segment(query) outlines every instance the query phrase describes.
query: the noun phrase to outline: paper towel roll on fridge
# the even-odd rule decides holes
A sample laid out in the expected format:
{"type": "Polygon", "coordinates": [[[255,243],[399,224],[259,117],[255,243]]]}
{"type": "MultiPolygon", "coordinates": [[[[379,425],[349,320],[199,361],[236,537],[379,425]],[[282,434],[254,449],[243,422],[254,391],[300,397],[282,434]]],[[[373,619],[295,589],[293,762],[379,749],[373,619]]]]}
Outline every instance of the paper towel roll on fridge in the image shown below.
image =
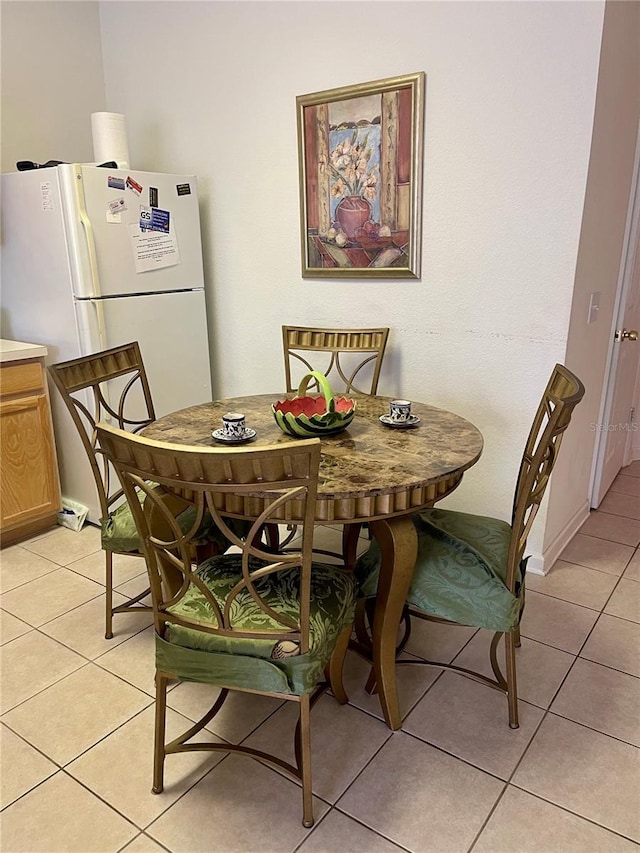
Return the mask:
{"type": "Polygon", "coordinates": [[[91,114],[94,157],[96,163],[101,163],[112,160],[117,162],[119,168],[129,168],[129,155],[126,131],[125,116],[121,114],[108,112],[97,112],[91,114]]]}

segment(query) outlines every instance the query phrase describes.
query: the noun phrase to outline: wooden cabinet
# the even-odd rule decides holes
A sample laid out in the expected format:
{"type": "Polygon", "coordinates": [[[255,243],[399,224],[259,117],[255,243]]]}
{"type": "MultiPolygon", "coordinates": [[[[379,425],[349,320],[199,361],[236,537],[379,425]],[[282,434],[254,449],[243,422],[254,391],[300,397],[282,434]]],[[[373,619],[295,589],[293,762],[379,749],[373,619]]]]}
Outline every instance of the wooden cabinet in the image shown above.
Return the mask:
{"type": "Polygon", "coordinates": [[[60,488],[44,362],[44,357],[0,362],[0,541],[3,546],[36,533],[55,524],[61,505],[60,488]]]}

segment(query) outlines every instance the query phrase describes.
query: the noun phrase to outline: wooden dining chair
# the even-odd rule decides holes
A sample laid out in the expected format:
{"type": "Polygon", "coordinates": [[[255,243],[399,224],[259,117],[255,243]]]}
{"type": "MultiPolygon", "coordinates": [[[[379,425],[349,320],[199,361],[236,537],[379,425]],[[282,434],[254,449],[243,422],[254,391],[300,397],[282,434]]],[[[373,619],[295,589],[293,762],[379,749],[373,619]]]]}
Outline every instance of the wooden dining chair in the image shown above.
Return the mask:
{"type": "MultiPolygon", "coordinates": [[[[120,604],[113,606],[113,554],[141,556],[138,534],[129,504],[124,499],[118,480],[102,455],[96,432],[96,424],[101,420],[110,419],[123,429],[137,433],[156,419],[151,392],[138,343],[134,342],[100,352],[49,366],[49,372],[70,414],[80,436],[96,486],[100,507],[101,543],[105,556],[106,616],[105,637],[110,640],[113,635],[113,614],[152,609],[141,601],[150,594],[148,589],[120,604]]],[[[201,531],[200,543],[217,550],[224,550],[230,544],[210,520],[201,531]]],[[[188,503],[183,501],[184,523],[188,524],[193,511],[188,503]]]]}
{"type": "Polygon", "coordinates": [[[266,447],[229,449],[176,445],[144,439],[107,425],[97,425],[98,440],[117,471],[134,516],[143,545],[150,582],[156,637],[156,700],[153,793],[162,793],[165,755],[196,750],[245,754],[283,770],[302,783],[303,825],[313,825],[310,708],[329,685],[340,704],[348,701],[342,683],[342,667],[352,629],[356,578],[336,567],[312,562],[311,555],[320,455],[319,438],[266,447]],[[287,700],[297,705],[298,719],[293,738],[293,762],[242,744],[190,740],[214,718],[233,689],[287,700]],[[169,679],[201,682],[221,689],[210,709],[182,735],[165,744],[166,691],[169,679]],[[190,545],[207,511],[237,548],[237,553],[214,556],[199,564],[192,562],[190,545]],[[301,527],[301,544],[296,552],[274,553],[262,548],[258,534],[264,525],[282,517],[296,517],[301,527]],[[174,491],[189,495],[198,509],[190,530],[184,530],[167,501],[174,491]],[[227,513],[255,517],[247,539],[239,539],[228,525],[227,513]],[[139,492],[145,495],[143,506],[136,498],[139,492]]]}
{"type": "Polygon", "coordinates": [[[288,393],[295,391],[302,376],[312,370],[321,371],[330,381],[334,391],[376,395],[382,363],[390,328],[337,329],[291,326],[282,326],[286,389],[288,393]],[[310,361],[312,352],[314,365],[310,361]],[[291,370],[297,366],[299,370],[291,370]]]}
{"type": "MultiPolygon", "coordinates": [[[[586,392],[581,381],[565,367],[558,364],[553,371],[536,413],[523,455],[516,484],[511,523],[494,518],[435,508],[424,510],[412,517],[418,536],[418,554],[407,600],[407,611],[410,616],[437,622],[484,628],[495,632],[489,650],[493,678],[457,665],[429,660],[397,660],[396,664],[415,663],[449,669],[472,677],[507,695],[510,728],[518,728],[518,713],[515,648],[520,644],[519,629],[525,601],[526,542],[559,452],[561,442],[575,408],[586,392]],[[505,635],[506,677],[502,672],[497,659],[498,642],[505,635]]],[[[366,633],[366,612],[374,601],[381,561],[379,545],[374,540],[369,549],[355,564],[361,592],[357,620],[359,635],[366,633]]],[[[373,690],[376,684],[371,675],[367,689],[373,690]]]]}

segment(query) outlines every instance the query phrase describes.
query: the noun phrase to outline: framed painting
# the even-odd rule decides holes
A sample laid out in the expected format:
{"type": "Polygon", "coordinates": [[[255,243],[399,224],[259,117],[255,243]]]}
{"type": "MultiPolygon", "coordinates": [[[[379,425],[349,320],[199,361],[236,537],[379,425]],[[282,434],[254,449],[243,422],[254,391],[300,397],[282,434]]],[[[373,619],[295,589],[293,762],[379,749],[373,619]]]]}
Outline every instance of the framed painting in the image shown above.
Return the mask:
{"type": "Polygon", "coordinates": [[[326,277],[353,278],[418,278],[420,274],[421,250],[422,178],[425,74],[418,73],[299,96],[296,100],[300,183],[302,274],[305,278],[326,277]]]}

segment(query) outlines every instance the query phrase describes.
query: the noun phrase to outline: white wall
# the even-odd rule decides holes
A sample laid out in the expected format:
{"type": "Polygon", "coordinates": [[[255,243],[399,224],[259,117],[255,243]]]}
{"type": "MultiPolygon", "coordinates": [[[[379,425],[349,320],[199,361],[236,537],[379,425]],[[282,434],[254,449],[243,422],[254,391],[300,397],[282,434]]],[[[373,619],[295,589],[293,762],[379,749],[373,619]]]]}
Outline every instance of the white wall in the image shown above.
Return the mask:
{"type": "MultiPolygon", "coordinates": [[[[485,434],[486,452],[448,504],[504,517],[510,514],[515,474],[532,415],[553,364],[564,358],[589,156],[604,2],[352,2],[102,2],[100,10],[107,110],[126,113],[132,166],[199,175],[215,391],[219,395],[282,390],[280,323],[389,325],[393,331],[379,392],[421,399],[453,410],[473,421],[485,434]],[[421,70],[427,73],[422,277],[420,281],[301,280],[295,95],[421,70]]],[[[49,76],[64,78],[69,56],[53,56],[49,76]]],[[[542,550],[543,516],[529,541],[533,552],[542,550]]],[[[75,120],[89,122],[89,113],[103,106],[81,104],[75,120]]],[[[87,39],[97,51],[95,30],[86,24],[87,39]]],[[[90,147],[79,158],[91,158],[90,147]]]]}
{"type": "Polygon", "coordinates": [[[41,163],[51,160],[71,162],[93,160],[90,113],[106,109],[98,10],[97,2],[44,2],[3,2],[1,13],[1,75],[2,81],[1,172],[15,171],[17,160],[30,160],[41,163]]]}
{"type": "Polygon", "coordinates": [[[544,540],[545,563],[551,565],[588,512],[590,476],[597,433],[592,428],[599,420],[607,354],[612,340],[615,300],[623,256],[623,241],[630,200],[637,135],[640,118],[640,3],[615,2],[606,5],[591,155],[565,363],[581,377],[587,390],[583,401],[576,410],[571,428],[567,433],[553,477],[544,540]],[[590,293],[600,292],[600,308],[596,322],[587,324],[590,293]]]}

